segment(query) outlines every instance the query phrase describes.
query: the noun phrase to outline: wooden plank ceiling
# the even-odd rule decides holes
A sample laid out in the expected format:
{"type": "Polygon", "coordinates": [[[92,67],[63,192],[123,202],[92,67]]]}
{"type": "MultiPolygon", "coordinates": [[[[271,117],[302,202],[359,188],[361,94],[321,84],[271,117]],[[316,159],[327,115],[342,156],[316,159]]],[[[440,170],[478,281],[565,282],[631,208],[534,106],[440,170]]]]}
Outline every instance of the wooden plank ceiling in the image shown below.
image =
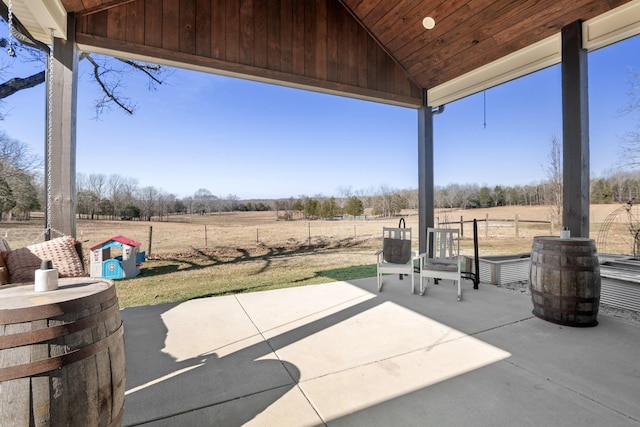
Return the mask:
{"type": "Polygon", "coordinates": [[[630,0],[394,0],[99,0],[61,0],[67,11],[77,13],[76,40],[82,46],[121,52],[204,68],[241,76],[405,105],[417,106],[422,104],[422,88],[432,88],[560,32],[561,28],[577,20],[588,20],[625,3],[630,0]],[[436,27],[427,31],[421,24],[427,15],[435,19],[436,27]]]}

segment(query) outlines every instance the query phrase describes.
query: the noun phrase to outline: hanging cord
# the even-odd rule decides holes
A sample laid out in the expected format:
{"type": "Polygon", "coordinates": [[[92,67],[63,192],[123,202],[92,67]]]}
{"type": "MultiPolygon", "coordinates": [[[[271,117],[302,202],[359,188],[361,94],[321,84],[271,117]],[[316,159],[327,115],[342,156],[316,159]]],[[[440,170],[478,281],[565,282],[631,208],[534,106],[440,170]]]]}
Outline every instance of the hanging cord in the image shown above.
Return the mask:
{"type": "Polygon", "coordinates": [[[50,28],[51,38],[51,46],[48,57],[47,64],[47,128],[45,145],[46,151],[46,188],[45,201],[46,205],[45,220],[45,228],[41,234],[34,239],[34,242],[44,236],[48,240],[52,231],[63,237],[64,233],[52,227],[51,223],[52,213],[52,192],[51,185],[52,177],[51,173],[52,167],[52,151],[53,129],[53,76],[54,60],[53,56],[54,30],[50,28]]]}
{"type": "Polygon", "coordinates": [[[486,90],[484,90],[483,93],[483,122],[484,128],[485,130],[487,125],[486,116],[486,90]]]}

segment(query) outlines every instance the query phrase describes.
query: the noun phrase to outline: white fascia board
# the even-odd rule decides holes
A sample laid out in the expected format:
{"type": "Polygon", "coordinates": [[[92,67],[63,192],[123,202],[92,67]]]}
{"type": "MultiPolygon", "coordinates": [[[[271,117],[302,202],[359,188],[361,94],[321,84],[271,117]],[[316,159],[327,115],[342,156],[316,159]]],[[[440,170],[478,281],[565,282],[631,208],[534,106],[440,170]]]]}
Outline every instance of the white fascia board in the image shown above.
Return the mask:
{"type": "Polygon", "coordinates": [[[49,34],[52,29],[54,33],[55,38],[67,39],[67,12],[60,0],[26,0],[24,2],[36,21],[45,33],[49,34]]]}
{"type": "Polygon", "coordinates": [[[584,22],[582,27],[583,33],[583,48],[590,51],[607,46],[633,36],[640,34],[640,0],[634,0],[608,12],[584,22]]]}
{"type": "Polygon", "coordinates": [[[561,34],[558,33],[528,47],[524,48],[484,66],[435,87],[427,91],[428,105],[432,107],[438,107],[476,93],[559,63],[561,62],[561,34]]]}

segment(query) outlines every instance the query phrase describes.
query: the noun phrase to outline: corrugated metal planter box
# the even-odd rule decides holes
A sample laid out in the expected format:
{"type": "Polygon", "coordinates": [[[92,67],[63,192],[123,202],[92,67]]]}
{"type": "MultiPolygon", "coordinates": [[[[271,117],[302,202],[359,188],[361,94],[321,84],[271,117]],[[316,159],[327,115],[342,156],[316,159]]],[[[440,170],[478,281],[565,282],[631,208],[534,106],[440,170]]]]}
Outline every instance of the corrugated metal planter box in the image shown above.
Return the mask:
{"type": "MultiPolygon", "coordinates": [[[[497,285],[502,285],[508,283],[526,281],[529,279],[530,259],[530,253],[520,253],[522,254],[487,256],[479,258],[479,267],[480,281],[483,283],[489,283],[497,285]]],[[[464,271],[474,272],[474,260],[470,257],[465,257],[465,265],[463,265],[464,271]]]]}
{"type": "Polygon", "coordinates": [[[624,258],[612,259],[610,258],[601,265],[601,293],[600,302],[607,305],[640,312],[640,260],[636,258],[624,258]]]}

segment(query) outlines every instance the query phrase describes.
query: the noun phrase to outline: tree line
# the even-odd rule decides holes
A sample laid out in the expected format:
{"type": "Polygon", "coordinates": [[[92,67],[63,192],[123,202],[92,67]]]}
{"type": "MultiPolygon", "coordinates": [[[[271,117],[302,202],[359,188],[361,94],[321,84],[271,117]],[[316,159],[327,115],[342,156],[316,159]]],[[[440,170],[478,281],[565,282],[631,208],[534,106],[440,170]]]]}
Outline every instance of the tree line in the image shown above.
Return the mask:
{"type": "MultiPolygon", "coordinates": [[[[163,219],[176,214],[207,215],[237,211],[275,211],[278,218],[286,220],[303,219],[328,219],[342,217],[360,217],[366,214],[375,217],[394,217],[404,209],[418,209],[418,189],[399,190],[384,186],[354,192],[350,187],[339,189],[339,196],[301,196],[282,199],[242,200],[236,195],[216,196],[206,189],[198,189],[193,195],[181,198],[154,187],[138,187],[136,179],[114,175],[92,174],[88,175],[78,174],[77,212],[80,217],[92,219],[137,219],[142,220],[163,219]]],[[[544,205],[555,206],[558,201],[558,180],[550,179],[536,184],[509,186],[492,186],[473,184],[453,184],[435,187],[435,207],[442,209],[466,209],[521,205],[529,206],[544,205]]],[[[631,172],[615,171],[606,176],[591,179],[590,203],[626,203],[640,198],[640,171],[631,172]]]]}
{"type": "MultiPolygon", "coordinates": [[[[236,195],[216,196],[203,187],[189,196],[180,198],[154,186],[139,187],[137,179],[114,174],[78,174],[77,176],[77,216],[88,219],[163,220],[174,214],[206,215],[236,211],[274,211],[279,219],[325,219],[362,216],[391,217],[397,215],[404,209],[418,209],[418,191],[414,189],[397,190],[386,186],[354,191],[350,186],[338,189],[339,196],[301,196],[282,199],[242,200],[236,195]]],[[[28,219],[30,212],[45,209],[44,179],[42,175],[42,161],[30,154],[26,145],[0,132],[0,219],[28,219]]],[[[555,205],[558,199],[558,178],[550,172],[549,179],[540,183],[520,186],[492,186],[473,184],[452,184],[435,187],[435,208],[464,209],[519,205],[555,205]]],[[[600,177],[591,179],[590,203],[627,203],[640,199],[640,171],[614,171],[600,177]]]]}

